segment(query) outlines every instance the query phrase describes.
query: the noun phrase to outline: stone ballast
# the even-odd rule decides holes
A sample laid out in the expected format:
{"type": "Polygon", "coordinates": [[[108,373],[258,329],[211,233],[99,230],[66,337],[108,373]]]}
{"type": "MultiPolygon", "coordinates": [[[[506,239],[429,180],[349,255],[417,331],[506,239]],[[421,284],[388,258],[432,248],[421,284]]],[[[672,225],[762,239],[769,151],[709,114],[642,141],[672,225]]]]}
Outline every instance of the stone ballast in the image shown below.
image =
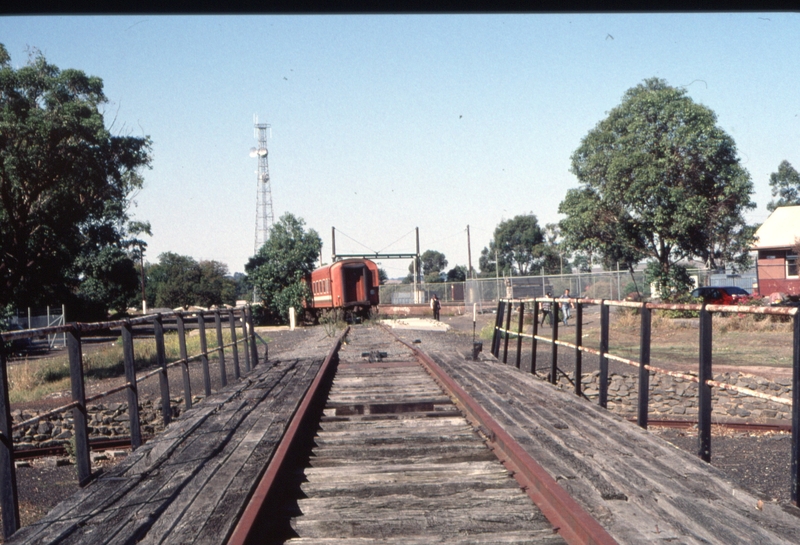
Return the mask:
{"type": "MultiPolygon", "coordinates": [[[[655,419],[682,420],[696,420],[698,413],[698,383],[662,373],[650,373],[649,416],[655,419]]],[[[730,390],[712,387],[712,416],[723,421],[727,419],[744,420],[749,422],[791,424],[791,405],[779,403],[730,390]]],[[[611,374],[609,378],[607,408],[625,417],[636,416],[638,399],[638,374],[611,374]]],[[[760,393],[791,400],[791,378],[779,378],[772,380],[745,373],[733,372],[714,375],[715,381],[753,390],[760,393]]],[[[584,395],[593,402],[597,404],[598,392],[599,370],[591,373],[582,374],[581,382],[584,395]]],[[[562,376],[557,384],[560,389],[574,391],[574,385],[562,376]]],[[[687,375],[697,376],[697,373],[687,372],[687,375]]],[[[569,373],[570,380],[574,380],[574,374],[569,373]]]]}
{"type": "MultiPolygon", "coordinates": [[[[71,443],[74,428],[72,409],[47,417],[12,433],[15,450],[55,447],[71,443]]],[[[87,406],[89,433],[90,439],[119,439],[128,438],[130,434],[127,403],[107,403],[87,406]]],[[[139,407],[141,431],[144,436],[152,436],[164,429],[160,400],[143,400],[139,407]]],[[[27,410],[12,410],[13,423],[17,423],[31,419],[47,411],[27,410]]],[[[183,398],[170,399],[172,417],[175,418],[183,411],[183,398]]],[[[193,403],[201,401],[202,397],[194,396],[193,403]]]]}

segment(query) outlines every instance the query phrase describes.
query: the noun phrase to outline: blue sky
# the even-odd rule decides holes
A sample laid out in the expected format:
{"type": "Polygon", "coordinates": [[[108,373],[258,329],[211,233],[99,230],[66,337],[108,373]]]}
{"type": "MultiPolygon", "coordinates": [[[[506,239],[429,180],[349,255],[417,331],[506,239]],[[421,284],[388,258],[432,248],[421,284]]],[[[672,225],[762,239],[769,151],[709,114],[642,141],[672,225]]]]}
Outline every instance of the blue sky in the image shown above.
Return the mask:
{"type": "MultiPolygon", "coordinates": [[[[222,261],[239,272],[253,252],[256,208],[256,161],[247,154],[254,145],[253,115],[270,124],[269,161],[275,217],[288,211],[304,219],[324,239],[323,258],[330,261],[331,226],[337,227],[337,252],[380,251],[413,252],[415,227],[419,227],[421,248],[443,251],[451,266],[467,263],[466,225],[471,225],[473,266],[499,221],[532,211],[542,224],[559,221],[558,205],[577,179],[569,172],[570,156],[587,133],[619,102],[625,91],[649,77],[662,77],[717,113],[719,125],[733,137],[754,184],[757,207],[748,220],[763,222],[770,197],[768,178],[783,159],[800,169],[800,15],[783,13],[681,14],[203,16],[92,16],[0,17],[0,37],[17,67],[26,63],[28,47],[36,47],[59,68],[76,68],[103,78],[107,97],[106,118],[115,133],[151,136],[154,162],[131,215],[152,222],[149,259],[165,251],[222,261]]],[[[406,274],[408,261],[382,260],[391,278],[406,274]]]]}

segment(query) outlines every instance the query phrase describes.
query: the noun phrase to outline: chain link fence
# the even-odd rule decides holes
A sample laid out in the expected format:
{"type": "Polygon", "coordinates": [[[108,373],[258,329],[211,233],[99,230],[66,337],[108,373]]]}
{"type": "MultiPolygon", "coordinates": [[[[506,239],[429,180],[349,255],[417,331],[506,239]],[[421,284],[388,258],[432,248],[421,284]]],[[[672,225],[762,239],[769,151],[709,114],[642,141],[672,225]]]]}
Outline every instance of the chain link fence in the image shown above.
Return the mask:
{"type": "MultiPolygon", "coordinates": [[[[412,284],[392,284],[380,286],[380,304],[397,305],[426,304],[434,293],[444,303],[461,303],[471,312],[472,304],[478,304],[478,311],[483,311],[485,306],[490,310],[496,306],[498,298],[513,299],[543,297],[549,294],[560,296],[568,288],[574,297],[615,300],[623,300],[630,294],[638,292],[647,297],[653,296],[650,285],[646,281],[644,271],[635,271],[632,276],[627,270],[586,273],[516,277],[481,278],[460,282],[430,283],[417,284],[416,301],[412,284]]],[[[739,286],[752,293],[756,277],[755,269],[741,274],[719,274],[706,270],[690,270],[689,274],[694,278],[696,286],[739,286]]]]}

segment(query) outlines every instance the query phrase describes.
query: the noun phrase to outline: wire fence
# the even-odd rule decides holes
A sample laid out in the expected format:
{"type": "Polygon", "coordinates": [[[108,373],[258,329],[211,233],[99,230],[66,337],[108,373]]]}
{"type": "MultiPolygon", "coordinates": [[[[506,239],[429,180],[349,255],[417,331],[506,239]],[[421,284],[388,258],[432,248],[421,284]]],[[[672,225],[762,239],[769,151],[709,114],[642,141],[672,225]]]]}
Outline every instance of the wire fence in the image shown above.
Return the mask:
{"type": "Polygon", "coordinates": [[[637,424],[647,429],[650,392],[650,373],[662,373],[698,384],[698,453],[707,463],[711,460],[712,387],[734,391],[741,395],[756,397],[770,401],[791,406],[792,421],[791,473],[790,478],[791,500],[795,506],[800,498],[800,372],[800,307],[780,307],[652,303],[584,298],[563,299],[543,298],[524,299],[500,299],[497,304],[490,352],[504,363],[508,363],[509,342],[513,338],[516,345],[516,368],[521,369],[522,342],[531,343],[530,373],[537,374],[537,342],[549,343],[551,347],[548,380],[556,385],[560,374],[566,376],[558,367],[558,348],[574,351],[575,372],[573,381],[575,394],[582,395],[581,367],[583,352],[599,356],[598,404],[603,408],[607,407],[609,384],[608,360],[612,360],[638,368],[638,391],[637,424]],[[792,398],[788,399],[766,394],[738,385],[716,381],[712,372],[712,316],[732,313],[782,316],[792,320],[792,398]],[[661,311],[699,311],[699,354],[697,375],[668,370],[651,364],[652,310],[661,311]],[[638,361],[611,353],[609,341],[609,307],[627,307],[638,312],[641,320],[638,361]],[[523,332],[525,308],[536,318],[543,303],[554,309],[560,304],[572,304],[575,308],[575,343],[559,340],[559,319],[553,319],[549,337],[539,334],[538,319],[532,319],[533,331],[529,334],[523,332]],[[585,346],[582,331],[584,307],[597,304],[600,308],[599,350],[585,346]],[[512,325],[512,313],[515,307],[519,317],[516,324],[512,325]]]}
{"type": "MultiPolygon", "coordinates": [[[[444,303],[463,303],[467,313],[475,303],[482,312],[487,305],[492,310],[499,299],[512,299],[544,297],[548,294],[561,295],[568,289],[573,296],[594,299],[623,300],[638,292],[645,297],[655,296],[646,280],[644,271],[636,271],[632,274],[627,270],[551,275],[479,278],[461,282],[425,283],[418,285],[416,298],[412,284],[390,284],[380,286],[380,303],[395,305],[426,304],[434,293],[444,303]]],[[[720,286],[739,286],[752,293],[756,278],[755,269],[739,274],[722,274],[707,270],[689,270],[696,287],[709,285],[720,286]]]]}
{"type": "Polygon", "coordinates": [[[238,346],[241,342],[244,371],[248,372],[258,364],[258,353],[251,309],[247,306],[232,309],[194,312],[168,312],[121,320],[92,323],[75,323],[2,333],[0,348],[0,502],[3,536],[7,539],[20,528],[20,521],[14,457],[13,432],[55,413],[71,411],[74,425],[74,454],[79,485],[83,486],[93,478],[90,461],[89,424],[87,417],[87,403],[126,390],[131,447],[136,450],[143,442],[139,412],[138,384],[151,376],[158,375],[161,398],[161,415],[166,427],[172,417],[168,368],[177,367],[181,369],[184,405],[187,410],[192,407],[192,399],[189,364],[196,361],[202,365],[203,385],[206,397],[211,394],[209,356],[217,355],[221,386],[227,385],[226,349],[232,360],[234,379],[240,378],[240,354],[238,346]],[[8,350],[14,341],[42,338],[62,334],[66,336],[69,364],[72,402],[22,422],[13,423],[10,404],[8,372],[8,350]],[[82,352],[82,337],[91,331],[119,331],[123,342],[125,384],[97,394],[87,397],[84,375],[84,358],[82,352]],[[142,325],[147,330],[143,333],[155,343],[157,357],[156,368],[148,372],[137,374],[134,353],[134,326],[138,326],[136,333],[141,334],[142,325]],[[167,361],[164,339],[164,332],[172,323],[177,334],[180,348],[180,358],[171,362],[167,361]],[[187,351],[186,332],[192,323],[199,331],[201,353],[190,356],[187,351]],[[216,333],[216,346],[209,349],[207,341],[207,326],[216,333]],[[229,327],[231,342],[226,345],[223,341],[223,322],[229,327]],[[237,328],[241,328],[241,336],[237,338],[237,328]],[[206,317],[213,320],[207,324],[206,317]]]}

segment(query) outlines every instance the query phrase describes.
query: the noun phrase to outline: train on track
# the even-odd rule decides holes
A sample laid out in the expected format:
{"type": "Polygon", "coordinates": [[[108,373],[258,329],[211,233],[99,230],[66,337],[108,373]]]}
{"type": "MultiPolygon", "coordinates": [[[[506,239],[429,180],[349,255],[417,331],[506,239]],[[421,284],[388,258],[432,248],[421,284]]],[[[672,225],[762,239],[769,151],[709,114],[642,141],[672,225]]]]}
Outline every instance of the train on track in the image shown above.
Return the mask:
{"type": "Polygon", "coordinates": [[[350,315],[368,317],[373,308],[377,307],[379,303],[379,276],[377,264],[368,259],[345,259],[317,269],[305,278],[309,285],[312,295],[311,299],[306,301],[306,312],[316,319],[323,310],[336,309],[341,309],[350,315]]]}

